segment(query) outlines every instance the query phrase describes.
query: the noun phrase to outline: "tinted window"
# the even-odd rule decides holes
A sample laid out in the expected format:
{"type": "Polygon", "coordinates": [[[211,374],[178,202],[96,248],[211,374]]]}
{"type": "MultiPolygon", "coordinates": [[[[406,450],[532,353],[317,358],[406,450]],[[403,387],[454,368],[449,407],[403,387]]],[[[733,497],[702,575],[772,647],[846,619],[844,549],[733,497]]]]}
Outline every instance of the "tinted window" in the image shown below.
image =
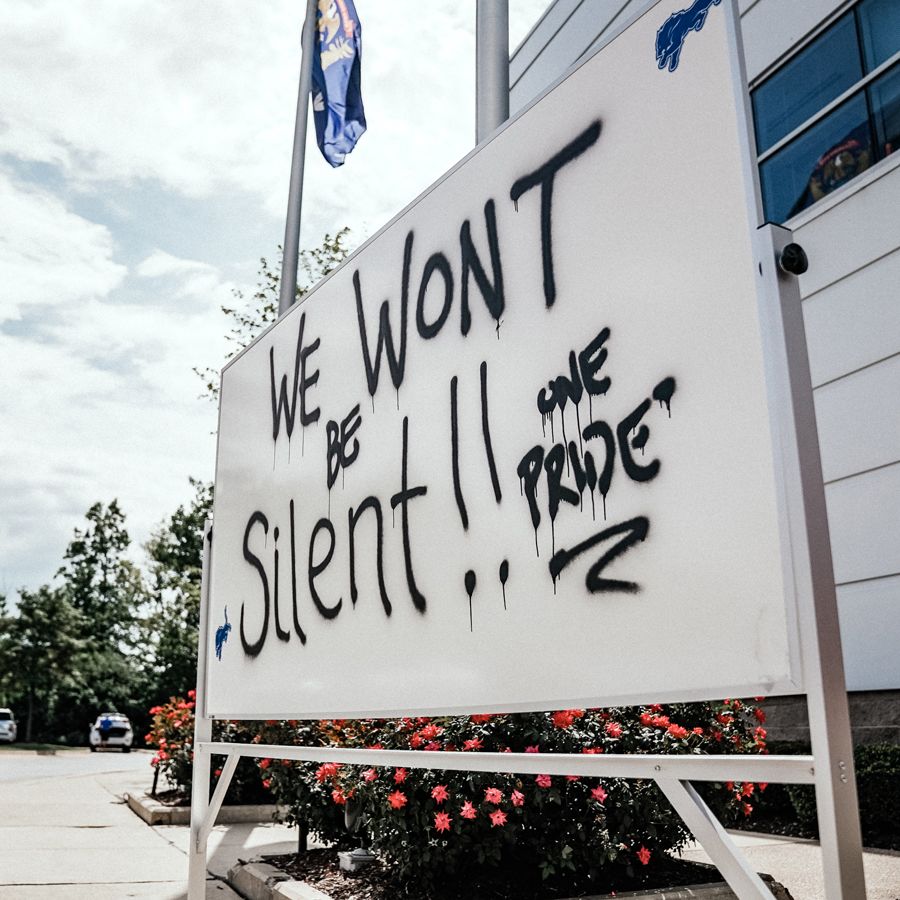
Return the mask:
{"type": "Polygon", "coordinates": [[[900,64],[875,81],[870,89],[870,95],[879,157],[886,156],[900,148],[900,64]]]}
{"type": "Polygon", "coordinates": [[[900,49],[900,2],[896,0],[863,0],[858,9],[860,28],[867,72],[872,70],[888,59],[900,49]]]}
{"type": "Polygon", "coordinates": [[[874,162],[865,96],[860,92],[760,166],[760,170],[766,217],[772,221],[784,221],[845,183],[874,162]]]}
{"type": "Polygon", "coordinates": [[[756,90],[753,95],[753,111],[756,124],[758,153],[763,152],[856,83],[862,76],[862,67],[853,13],[849,12],[756,90]]]}
{"type": "Polygon", "coordinates": [[[0,721],[11,721],[12,717],[11,713],[6,711],[0,711],[0,721]]]}

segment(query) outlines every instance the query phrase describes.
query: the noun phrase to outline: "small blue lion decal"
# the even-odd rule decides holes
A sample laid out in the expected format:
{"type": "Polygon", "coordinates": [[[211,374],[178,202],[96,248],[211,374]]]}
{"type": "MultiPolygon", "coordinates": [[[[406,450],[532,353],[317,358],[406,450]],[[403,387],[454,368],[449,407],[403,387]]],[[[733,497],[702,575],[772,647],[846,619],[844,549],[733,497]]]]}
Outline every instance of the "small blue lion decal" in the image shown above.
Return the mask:
{"type": "Polygon", "coordinates": [[[221,660],[223,647],[227,640],[232,627],[228,621],[227,612],[227,605],[225,608],[225,623],[217,628],[215,636],[215,651],[217,659],[221,660]]]}
{"type": "Polygon", "coordinates": [[[656,41],[656,56],[659,70],[668,66],[668,71],[673,72],[677,68],[686,37],[692,31],[699,32],[704,25],[711,6],[720,4],[722,0],[695,0],[687,9],[682,9],[672,14],[658,30],[656,41]]]}

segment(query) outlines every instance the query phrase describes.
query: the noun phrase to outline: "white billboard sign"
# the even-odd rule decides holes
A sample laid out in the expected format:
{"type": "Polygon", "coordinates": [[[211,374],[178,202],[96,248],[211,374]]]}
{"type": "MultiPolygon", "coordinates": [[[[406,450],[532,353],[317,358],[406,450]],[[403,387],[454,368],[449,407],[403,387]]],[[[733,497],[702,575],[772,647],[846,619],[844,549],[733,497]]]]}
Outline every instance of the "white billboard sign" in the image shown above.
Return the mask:
{"type": "Polygon", "coordinates": [[[736,44],[729,5],[695,3],[703,17],[678,22],[666,3],[657,5],[446,175],[226,368],[222,380],[211,583],[207,710],[213,716],[266,718],[531,709],[798,691],[793,560],[785,549],[783,480],[773,453],[781,427],[770,411],[752,235],[756,220],[736,44]]]}

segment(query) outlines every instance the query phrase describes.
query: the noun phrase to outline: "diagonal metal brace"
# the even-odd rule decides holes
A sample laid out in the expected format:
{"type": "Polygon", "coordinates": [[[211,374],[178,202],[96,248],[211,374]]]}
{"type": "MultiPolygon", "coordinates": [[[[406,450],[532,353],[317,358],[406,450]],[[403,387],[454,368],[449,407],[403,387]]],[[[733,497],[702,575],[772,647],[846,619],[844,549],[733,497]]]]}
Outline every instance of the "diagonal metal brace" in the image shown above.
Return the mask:
{"type": "Polygon", "coordinates": [[[240,757],[236,755],[228,755],[212,797],[196,837],[196,851],[204,854],[209,835],[214,825],[240,757]]]}
{"type": "Polygon", "coordinates": [[[713,813],[689,782],[667,777],[656,777],[656,782],[674,808],[710,857],[728,884],[740,900],[773,900],[773,894],[754,870],[713,813]]]}

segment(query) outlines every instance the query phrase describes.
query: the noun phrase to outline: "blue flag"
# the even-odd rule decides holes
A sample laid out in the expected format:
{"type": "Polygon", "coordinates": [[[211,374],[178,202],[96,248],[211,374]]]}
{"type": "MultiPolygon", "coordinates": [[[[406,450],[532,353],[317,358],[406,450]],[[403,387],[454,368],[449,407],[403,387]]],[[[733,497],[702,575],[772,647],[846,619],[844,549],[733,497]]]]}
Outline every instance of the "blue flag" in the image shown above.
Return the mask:
{"type": "Polygon", "coordinates": [[[314,53],[312,78],[314,119],[318,145],[325,159],[334,167],[341,166],[367,128],[361,94],[361,26],[352,0],[318,0],[317,23],[318,53],[314,53]]]}

